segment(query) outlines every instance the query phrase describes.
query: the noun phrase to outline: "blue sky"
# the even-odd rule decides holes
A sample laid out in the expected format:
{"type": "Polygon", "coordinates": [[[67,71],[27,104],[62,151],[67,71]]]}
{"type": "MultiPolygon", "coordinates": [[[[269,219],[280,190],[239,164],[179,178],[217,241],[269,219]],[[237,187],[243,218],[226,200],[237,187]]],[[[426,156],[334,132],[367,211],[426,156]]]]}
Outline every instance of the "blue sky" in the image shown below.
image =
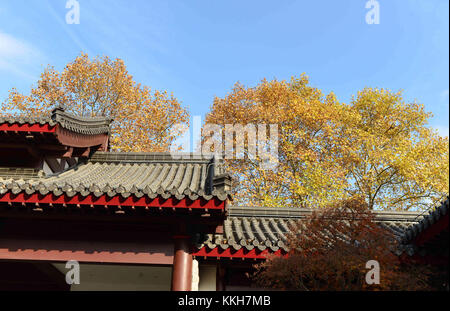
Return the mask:
{"type": "Polygon", "coordinates": [[[4,100],[12,86],[26,93],[49,63],[60,70],[83,50],[91,56],[103,55],[122,58],[135,80],[156,89],[165,89],[173,93],[193,115],[203,115],[208,112],[214,96],[225,96],[237,81],[254,87],[262,78],[288,79],[306,72],[312,84],[327,93],[333,91],[341,101],[348,102],[352,95],[366,86],[388,88],[392,90],[403,89],[405,98],[409,101],[416,99],[435,115],[430,123],[444,135],[448,135],[449,121],[449,0],[380,0],[380,23],[376,25],[365,24],[366,0],[268,1],[263,0],[253,1],[146,1],[80,0],[80,24],[66,24],[66,0],[0,0],[0,100],[4,100]]]}

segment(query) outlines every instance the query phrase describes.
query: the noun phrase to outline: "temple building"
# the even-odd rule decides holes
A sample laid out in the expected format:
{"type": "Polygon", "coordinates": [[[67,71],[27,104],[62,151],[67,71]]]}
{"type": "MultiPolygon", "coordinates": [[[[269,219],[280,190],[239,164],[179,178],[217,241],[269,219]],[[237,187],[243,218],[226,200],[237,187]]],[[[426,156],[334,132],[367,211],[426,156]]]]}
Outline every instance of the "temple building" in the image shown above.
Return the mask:
{"type": "MultiPolygon", "coordinates": [[[[180,157],[165,153],[133,153],[113,152],[109,151],[110,119],[100,117],[92,118],[74,116],[57,107],[48,118],[24,118],[0,117],[0,290],[237,290],[256,289],[247,275],[255,264],[270,254],[285,256],[289,251],[285,245],[289,224],[312,213],[309,209],[289,208],[232,207],[231,176],[224,171],[222,162],[212,156],[186,154],[180,157]],[[66,277],[68,260],[80,263],[80,284],[67,284],[66,277]]],[[[402,256],[407,262],[420,260],[441,264],[448,259],[448,200],[428,216],[417,212],[403,212],[385,211],[376,212],[379,223],[393,230],[402,242],[403,248],[402,256]]]]}

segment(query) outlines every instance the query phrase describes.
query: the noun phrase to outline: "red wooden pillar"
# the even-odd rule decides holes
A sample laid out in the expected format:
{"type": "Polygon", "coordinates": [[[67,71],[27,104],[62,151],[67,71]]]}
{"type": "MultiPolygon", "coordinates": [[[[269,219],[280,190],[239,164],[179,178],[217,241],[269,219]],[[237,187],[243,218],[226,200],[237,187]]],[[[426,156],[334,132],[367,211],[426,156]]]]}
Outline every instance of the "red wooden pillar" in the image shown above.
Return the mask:
{"type": "Polygon", "coordinates": [[[171,287],[172,291],[190,291],[192,283],[192,267],[193,259],[190,250],[189,236],[174,236],[174,257],[172,271],[172,285],[171,287]]]}

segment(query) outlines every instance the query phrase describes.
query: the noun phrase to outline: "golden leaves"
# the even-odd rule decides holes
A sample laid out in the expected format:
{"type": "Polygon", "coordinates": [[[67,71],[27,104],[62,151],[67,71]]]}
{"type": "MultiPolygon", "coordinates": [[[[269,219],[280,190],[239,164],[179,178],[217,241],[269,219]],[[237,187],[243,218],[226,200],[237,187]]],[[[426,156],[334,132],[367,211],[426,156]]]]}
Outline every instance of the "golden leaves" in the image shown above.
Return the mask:
{"type": "Polygon", "coordinates": [[[279,205],[290,205],[303,206],[307,204],[314,206],[337,197],[342,197],[345,181],[336,157],[330,157],[332,150],[342,148],[332,140],[337,132],[333,123],[337,120],[334,116],[339,114],[340,107],[333,94],[325,97],[319,90],[308,85],[308,78],[304,75],[299,78],[293,78],[289,81],[272,81],[262,80],[260,84],[252,88],[247,88],[240,84],[236,84],[231,93],[224,98],[215,98],[211,113],[207,115],[206,122],[223,125],[228,124],[278,124],[279,132],[279,166],[274,170],[263,170],[250,159],[240,160],[227,160],[226,164],[231,171],[240,176],[240,184],[235,196],[243,204],[270,206],[279,205]]]}
{"type": "Polygon", "coordinates": [[[348,120],[349,135],[358,147],[351,151],[352,157],[359,160],[353,161],[349,167],[349,176],[355,183],[354,190],[364,195],[372,208],[376,206],[387,209],[409,209],[413,207],[424,207],[431,206],[444,197],[448,191],[448,138],[441,138],[426,126],[431,114],[425,112],[424,107],[416,102],[408,103],[404,102],[400,92],[394,93],[388,90],[367,88],[357,93],[357,97],[352,99],[351,107],[353,118],[348,120]]]}

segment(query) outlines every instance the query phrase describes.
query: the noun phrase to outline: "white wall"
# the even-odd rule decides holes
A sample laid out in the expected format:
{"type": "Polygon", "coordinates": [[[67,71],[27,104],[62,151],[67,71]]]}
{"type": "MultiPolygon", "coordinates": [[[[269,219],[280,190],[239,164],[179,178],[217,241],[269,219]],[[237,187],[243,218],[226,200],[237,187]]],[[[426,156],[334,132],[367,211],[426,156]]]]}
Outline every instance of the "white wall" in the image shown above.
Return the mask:
{"type": "Polygon", "coordinates": [[[192,270],[192,276],[191,291],[198,291],[199,289],[199,263],[197,260],[193,259],[192,270]]]}

